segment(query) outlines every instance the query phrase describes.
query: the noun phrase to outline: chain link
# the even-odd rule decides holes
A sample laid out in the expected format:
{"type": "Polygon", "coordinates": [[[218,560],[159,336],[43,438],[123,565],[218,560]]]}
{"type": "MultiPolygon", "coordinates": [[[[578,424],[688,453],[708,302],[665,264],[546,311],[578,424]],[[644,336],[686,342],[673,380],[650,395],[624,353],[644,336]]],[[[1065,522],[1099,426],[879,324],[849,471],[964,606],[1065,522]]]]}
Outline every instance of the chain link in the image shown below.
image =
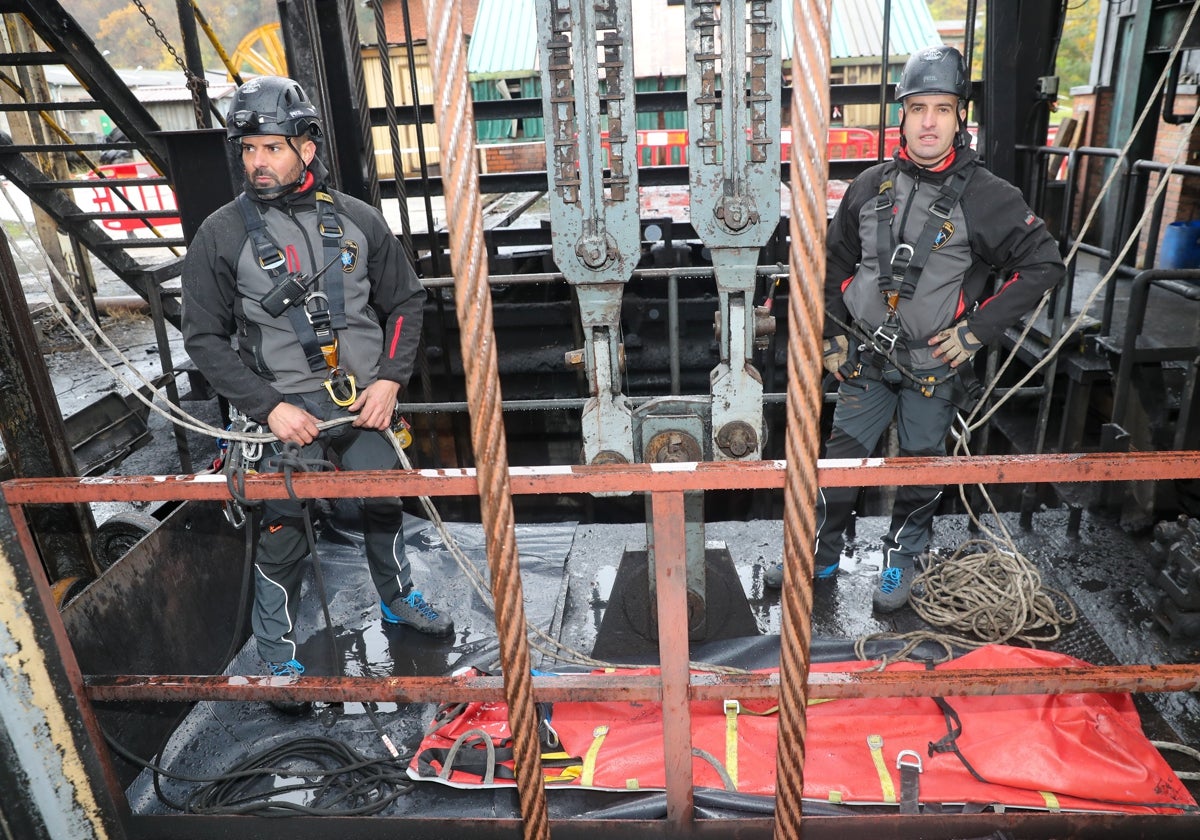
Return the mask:
{"type": "Polygon", "coordinates": [[[193,105],[197,126],[205,125],[205,114],[201,103],[200,90],[207,87],[208,81],[196,75],[189,69],[154,18],[149,12],[141,0],[132,0],[132,2],[165,47],[171,56],[184,73],[187,80],[187,86],[192,95],[193,105]]]}

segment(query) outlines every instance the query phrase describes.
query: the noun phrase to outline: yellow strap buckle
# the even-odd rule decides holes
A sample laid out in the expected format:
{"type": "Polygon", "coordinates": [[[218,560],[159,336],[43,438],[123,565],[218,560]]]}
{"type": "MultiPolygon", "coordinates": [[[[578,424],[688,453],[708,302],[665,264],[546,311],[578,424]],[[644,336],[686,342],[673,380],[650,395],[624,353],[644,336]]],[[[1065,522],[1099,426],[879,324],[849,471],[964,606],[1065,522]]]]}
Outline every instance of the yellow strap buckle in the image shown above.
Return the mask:
{"type": "Polygon", "coordinates": [[[335,335],[331,343],[327,344],[321,346],[321,351],[327,366],[331,370],[339,370],[339,344],[335,335]]]}
{"type": "Polygon", "coordinates": [[[870,734],[867,739],[867,744],[870,751],[872,760],[878,774],[881,788],[882,800],[886,803],[895,803],[897,799],[894,784],[884,760],[883,753],[883,737],[877,734],[870,734]]]}
{"type": "Polygon", "coordinates": [[[935,393],[937,382],[936,377],[931,375],[925,378],[925,384],[921,384],[919,387],[920,393],[927,398],[931,398],[935,393]]]}
{"type": "Polygon", "coordinates": [[[343,408],[352,405],[357,399],[357,390],[355,377],[339,367],[335,367],[330,372],[323,384],[335,405],[343,408]]]}
{"type": "Polygon", "coordinates": [[[742,711],[740,701],[726,699],[723,706],[726,719],[725,744],[725,767],[734,791],[738,790],[739,782],[738,734],[737,717],[742,711]]]}

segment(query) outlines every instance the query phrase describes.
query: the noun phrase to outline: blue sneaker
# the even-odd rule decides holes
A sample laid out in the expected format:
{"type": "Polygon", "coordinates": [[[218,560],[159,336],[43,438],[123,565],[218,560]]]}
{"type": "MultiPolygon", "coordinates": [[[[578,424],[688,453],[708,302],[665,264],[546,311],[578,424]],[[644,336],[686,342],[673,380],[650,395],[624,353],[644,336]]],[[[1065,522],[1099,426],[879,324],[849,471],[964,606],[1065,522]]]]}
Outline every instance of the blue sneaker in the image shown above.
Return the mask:
{"type": "MultiPolygon", "coordinates": [[[[782,589],[784,571],[782,561],[768,568],[764,573],[763,580],[765,588],[774,589],[782,589]]],[[[814,580],[824,580],[836,577],[840,564],[836,562],[830,565],[815,568],[814,580]]]]}
{"type": "Polygon", "coordinates": [[[894,612],[907,604],[916,572],[914,568],[897,566],[887,568],[882,571],[879,584],[872,596],[874,611],[884,613],[894,612]]]}
{"type": "Polygon", "coordinates": [[[296,677],[301,675],[305,672],[305,668],[300,662],[295,659],[291,659],[284,662],[274,663],[268,663],[272,677],[296,677]]]}
{"type": "Polygon", "coordinates": [[[453,624],[450,618],[441,614],[426,601],[420,591],[412,587],[408,594],[394,599],[390,604],[380,603],[381,614],[384,622],[395,625],[402,624],[412,627],[418,631],[433,636],[445,636],[453,633],[453,624]]]}
{"type": "MultiPolygon", "coordinates": [[[[272,677],[296,678],[305,672],[304,666],[294,658],[284,662],[268,663],[272,677]]],[[[268,704],[278,711],[287,715],[296,716],[305,714],[313,707],[310,701],[272,700],[268,704]]]]}

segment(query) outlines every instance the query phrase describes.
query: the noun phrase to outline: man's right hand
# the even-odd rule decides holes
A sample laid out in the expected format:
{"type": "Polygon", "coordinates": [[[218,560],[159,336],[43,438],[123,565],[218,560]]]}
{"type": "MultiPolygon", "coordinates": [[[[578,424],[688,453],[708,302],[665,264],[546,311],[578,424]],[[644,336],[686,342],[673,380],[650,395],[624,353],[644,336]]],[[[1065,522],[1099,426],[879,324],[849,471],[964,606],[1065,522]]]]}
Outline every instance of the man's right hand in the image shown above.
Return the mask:
{"type": "Polygon", "coordinates": [[[849,342],[845,335],[837,335],[823,340],[823,367],[828,373],[833,374],[841,381],[842,377],[837,373],[848,359],[849,342]]]}
{"type": "Polygon", "coordinates": [[[286,402],[281,402],[268,414],[268,425],[272,433],[285,443],[292,443],[303,446],[315,441],[319,433],[316,418],[303,409],[286,402]]]}

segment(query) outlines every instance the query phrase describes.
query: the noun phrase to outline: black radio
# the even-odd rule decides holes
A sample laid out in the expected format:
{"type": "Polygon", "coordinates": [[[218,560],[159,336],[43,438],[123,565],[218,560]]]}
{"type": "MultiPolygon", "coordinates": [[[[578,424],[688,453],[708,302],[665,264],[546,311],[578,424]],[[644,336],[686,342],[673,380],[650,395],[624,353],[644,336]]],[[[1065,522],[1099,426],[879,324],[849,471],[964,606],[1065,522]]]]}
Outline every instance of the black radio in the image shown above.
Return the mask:
{"type": "Polygon", "coordinates": [[[279,317],[289,308],[302,303],[307,293],[321,276],[341,258],[342,251],[340,251],[312,277],[302,272],[291,272],[284,276],[260,301],[261,306],[271,317],[279,317]]]}

